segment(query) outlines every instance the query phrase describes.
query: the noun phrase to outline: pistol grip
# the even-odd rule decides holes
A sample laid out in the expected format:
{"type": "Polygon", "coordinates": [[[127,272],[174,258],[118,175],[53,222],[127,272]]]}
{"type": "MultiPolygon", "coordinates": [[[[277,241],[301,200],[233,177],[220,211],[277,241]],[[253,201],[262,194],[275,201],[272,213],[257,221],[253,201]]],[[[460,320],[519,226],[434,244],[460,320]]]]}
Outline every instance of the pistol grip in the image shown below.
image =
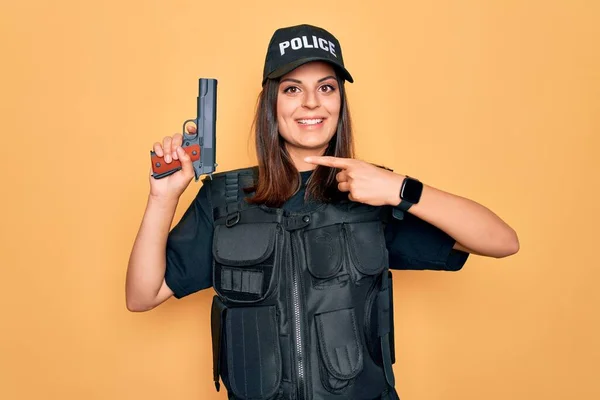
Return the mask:
{"type": "MultiPolygon", "coordinates": [[[[168,164],[164,161],[164,157],[157,156],[155,152],[151,150],[151,157],[152,169],[153,173],[152,175],[155,179],[159,179],[170,175],[182,169],[180,160],[173,160],[168,164]]],[[[199,144],[193,144],[186,147],[182,147],[185,152],[190,156],[192,162],[199,160],[201,151],[199,144]]]]}

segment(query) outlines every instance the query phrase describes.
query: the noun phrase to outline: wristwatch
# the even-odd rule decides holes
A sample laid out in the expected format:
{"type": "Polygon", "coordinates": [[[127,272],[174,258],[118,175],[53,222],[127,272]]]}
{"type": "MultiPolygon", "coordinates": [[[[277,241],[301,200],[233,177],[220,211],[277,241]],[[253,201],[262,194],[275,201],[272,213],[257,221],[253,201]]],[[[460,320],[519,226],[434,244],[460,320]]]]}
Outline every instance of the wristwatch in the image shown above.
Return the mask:
{"type": "Polygon", "coordinates": [[[404,212],[408,211],[413,205],[418,203],[420,200],[423,188],[423,183],[417,179],[407,176],[406,176],[401,186],[399,196],[401,200],[399,204],[394,207],[393,216],[397,219],[402,220],[404,212]]]}

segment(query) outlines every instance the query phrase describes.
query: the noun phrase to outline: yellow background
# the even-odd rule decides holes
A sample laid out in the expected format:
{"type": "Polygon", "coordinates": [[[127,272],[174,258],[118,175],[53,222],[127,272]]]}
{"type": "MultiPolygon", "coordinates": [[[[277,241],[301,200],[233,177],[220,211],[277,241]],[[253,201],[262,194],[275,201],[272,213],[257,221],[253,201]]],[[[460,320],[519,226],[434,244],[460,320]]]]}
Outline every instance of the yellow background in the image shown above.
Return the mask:
{"type": "MultiPolygon", "coordinates": [[[[600,3],[594,0],[468,1],[254,1],[12,1],[3,0],[0,10],[0,122],[2,163],[1,288],[0,399],[225,399],[212,385],[209,309],[212,290],[168,302],[148,313],[134,314],[125,309],[124,282],[128,256],[144,210],[148,188],[149,152],[153,142],[181,130],[183,120],[194,117],[198,77],[218,78],[218,171],[251,165],[254,159],[249,133],[267,44],[275,28],[305,22],[323,26],[340,38],[348,68],[356,79],[348,90],[360,158],[381,163],[444,190],[477,200],[497,213],[518,231],[522,251],[506,260],[472,256],[461,273],[394,271],[396,315],[397,384],[402,400],[599,399],[600,265],[598,261],[600,116],[600,3]]],[[[193,182],[181,199],[176,222],[201,185],[193,182]]]]}

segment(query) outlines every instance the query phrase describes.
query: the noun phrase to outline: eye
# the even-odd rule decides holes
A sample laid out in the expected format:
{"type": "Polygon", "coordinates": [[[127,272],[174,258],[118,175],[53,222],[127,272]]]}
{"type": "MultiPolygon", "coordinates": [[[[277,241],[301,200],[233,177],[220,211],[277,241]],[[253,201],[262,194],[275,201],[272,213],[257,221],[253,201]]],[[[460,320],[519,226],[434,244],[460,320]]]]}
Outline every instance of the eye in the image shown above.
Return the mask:
{"type": "Polygon", "coordinates": [[[299,93],[300,89],[298,87],[294,86],[289,86],[283,90],[284,93],[289,94],[294,94],[299,93]]]}
{"type": "Polygon", "coordinates": [[[321,91],[326,93],[335,91],[336,89],[333,85],[327,84],[320,87],[320,89],[321,91]]]}

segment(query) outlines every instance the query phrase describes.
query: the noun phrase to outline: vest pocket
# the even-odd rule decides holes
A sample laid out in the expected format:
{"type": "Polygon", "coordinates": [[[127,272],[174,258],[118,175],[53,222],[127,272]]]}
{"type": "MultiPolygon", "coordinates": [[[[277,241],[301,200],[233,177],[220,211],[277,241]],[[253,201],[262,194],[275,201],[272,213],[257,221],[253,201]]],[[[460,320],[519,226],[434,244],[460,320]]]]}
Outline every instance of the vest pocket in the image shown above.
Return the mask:
{"type": "Polygon", "coordinates": [[[280,252],[280,229],[278,224],[268,223],[258,223],[254,224],[237,224],[231,227],[223,225],[216,225],[213,241],[213,257],[214,261],[213,276],[213,284],[216,292],[229,301],[243,303],[257,302],[265,299],[272,290],[276,280],[274,274],[280,252]]]}
{"type": "Polygon", "coordinates": [[[320,359],[319,367],[322,385],[330,392],[337,394],[342,392],[353,383],[355,378],[363,370],[363,354],[354,309],[352,308],[323,313],[315,315],[315,322],[319,346],[318,348],[320,359]]]}
{"type": "Polygon", "coordinates": [[[278,329],[275,306],[260,306],[262,307],[230,308],[226,310],[223,348],[227,350],[222,358],[223,363],[222,374],[223,381],[226,386],[237,398],[245,400],[264,399],[264,400],[276,398],[279,394],[279,389],[281,382],[281,355],[279,343],[278,329]]]}
{"type": "Polygon", "coordinates": [[[383,227],[380,221],[367,222],[344,224],[344,230],[347,242],[348,251],[350,255],[351,263],[358,274],[356,278],[357,281],[364,277],[364,275],[376,275],[382,272],[388,262],[388,254],[384,234],[383,227]]]}
{"type": "Polygon", "coordinates": [[[339,273],[342,268],[343,262],[343,253],[341,225],[333,225],[325,227],[309,230],[304,233],[304,242],[306,254],[307,267],[313,278],[313,286],[317,287],[335,285],[340,285],[339,279],[332,279],[339,273]]]}

